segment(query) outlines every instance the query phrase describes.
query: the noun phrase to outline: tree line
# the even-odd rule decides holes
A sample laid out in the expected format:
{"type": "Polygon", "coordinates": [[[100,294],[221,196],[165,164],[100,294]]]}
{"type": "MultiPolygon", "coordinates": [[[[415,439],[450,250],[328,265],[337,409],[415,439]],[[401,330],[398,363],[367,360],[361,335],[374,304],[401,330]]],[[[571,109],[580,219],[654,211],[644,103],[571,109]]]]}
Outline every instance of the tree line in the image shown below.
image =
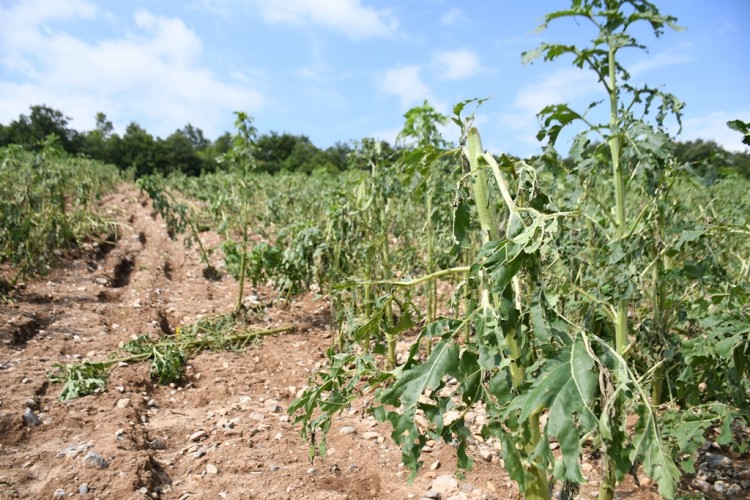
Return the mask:
{"type": "MultiPolygon", "coordinates": [[[[0,148],[14,143],[30,150],[38,149],[48,136],[55,136],[61,148],[70,154],[81,155],[113,164],[124,170],[131,170],[136,177],[154,174],[166,175],[174,172],[195,175],[216,170],[219,164],[216,160],[232,148],[231,135],[228,131],[213,141],[205,137],[201,129],[188,124],[164,138],[155,137],[135,122],[130,123],[121,136],[115,132],[112,122],[101,112],[96,114],[96,124],[93,130],[80,132],[69,126],[70,119],[63,112],[44,105],[31,105],[29,115],[22,114],[7,125],[0,124],[0,148]]],[[[316,147],[307,136],[273,132],[257,136],[255,143],[255,158],[258,171],[270,173],[289,172],[311,173],[317,171],[336,172],[358,167],[352,143],[339,142],[325,149],[316,147]]],[[[715,142],[701,139],[675,143],[675,157],[679,163],[689,163],[701,175],[709,179],[726,176],[734,171],[750,179],[750,152],[729,152],[715,142]]],[[[395,153],[397,148],[383,141],[382,149],[395,153]]]]}
{"type": "MultiPolygon", "coordinates": [[[[16,144],[30,150],[39,149],[43,141],[49,136],[55,136],[60,148],[73,155],[81,155],[113,164],[124,170],[131,169],[136,177],[159,173],[165,175],[175,172],[195,175],[216,170],[219,164],[216,160],[232,148],[231,135],[228,131],[213,141],[207,139],[201,129],[189,124],[164,138],[155,137],[134,121],[129,124],[122,135],[116,134],[112,122],[101,112],[96,115],[96,124],[93,130],[80,132],[69,126],[70,118],[60,111],[45,105],[32,105],[28,115],[23,114],[6,125],[0,123],[0,147],[16,144]]],[[[317,148],[307,136],[287,133],[270,132],[258,136],[255,143],[257,170],[274,174],[283,171],[311,173],[320,170],[335,172],[350,168],[349,159],[352,148],[350,144],[340,142],[326,149],[317,148]]]]}

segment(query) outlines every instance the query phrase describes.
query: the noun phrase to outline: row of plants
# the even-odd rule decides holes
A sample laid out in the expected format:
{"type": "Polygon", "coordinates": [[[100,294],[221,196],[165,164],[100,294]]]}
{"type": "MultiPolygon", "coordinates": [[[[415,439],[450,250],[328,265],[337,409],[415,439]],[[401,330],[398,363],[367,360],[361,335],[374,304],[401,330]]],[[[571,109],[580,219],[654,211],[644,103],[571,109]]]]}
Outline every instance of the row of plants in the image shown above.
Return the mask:
{"type": "Polygon", "coordinates": [[[74,157],[63,152],[55,138],[50,135],[38,152],[27,152],[19,146],[9,146],[0,150],[0,263],[9,263],[12,271],[3,288],[11,289],[20,278],[47,273],[64,251],[79,249],[84,242],[105,240],[117,236],[116,222],[99,213],[97,203],[103,194],[110,192],[121,180],[116,168],[96,161],[74,157]]]}
{"type": "MultiPolygon", "coordinates": [[[[458,441],[459,466],[471,466],[466,450],[471,434],[463,416],[480,404],[490,417],[480,432],[501,442],[505,467],[525,497],[547,499],[556,491],[569,496],[584,479],[580,466],[584,449],[602,456],[601,500],[614,498],[617,485],[641,466],[665,498],[677,497],[681,476],[694,472],[696,452],[709,431],[719,429],[719,444],[732,443],[732,423],[748,419],[750,392],[750,205],[747,180],[738,176],[712,180],[695,175],[712,169],[678,160],[666,123],[680,123],[682,102],[658,88],[635,85],[620,61],[624,50],[645,48],[632,33],[647,28],[657,37],[677,23],[646,0],[572,0],[570,8],[546,15],[542,28],[570,17],[594,29],[591,47],[547,43],[523,55],[527,62],[568,57],[600,83],[603,100],[582,111],[555,104],[540,111],[542,154],[526,160],[485,152],[471,109],[483,100],[459,102],[450,119],[462,129],[457,146],[443,139],[438,132],[447,119],[426,103],[406,113],[400,155],[370,139],[355,144],[348,159],[353,167],[343,175],[265,175],[257,171],[257,133],[249,116],[238,112],[233,140],[219,171],[199,177],[143,178],[140,183],[175,235],[184,232],[188,244],[197,243],[208,268],[212,251],[221,251],[226,271],[240,283],[234,315],[243,311],[246,284],[273,284],[285,300],[312,288],[330,299],[335,341],[328,353],[329,363],[290,407],[312,445],[310,454],[325,453],[325,436],[335,415],[366,394],[376,417],[391,424],[405,463],[416,473],[427,440],[458,441]],[[578,127],[568,159],[555,151],[561,130],[578,127]],[[200,233],[204,227],[216,227],[223,244],[204,249],[200,233]],[[399,339],[411,339],[409,354],[399,363],[394,347],[399,339]],[[457,409],[460,418],[446,422],[444,416],[457,409]],[[450,293],[438,294],[440,282],[447,282],[450,293]],[[427,428],[416,425],[417,415],[429,421],[427,428]]],[[[736,120],[731,127],[747,132],[746,124],[736,120]]],[[[739,452],[747,452],[747,443],[735,443],[739,452]]]]}

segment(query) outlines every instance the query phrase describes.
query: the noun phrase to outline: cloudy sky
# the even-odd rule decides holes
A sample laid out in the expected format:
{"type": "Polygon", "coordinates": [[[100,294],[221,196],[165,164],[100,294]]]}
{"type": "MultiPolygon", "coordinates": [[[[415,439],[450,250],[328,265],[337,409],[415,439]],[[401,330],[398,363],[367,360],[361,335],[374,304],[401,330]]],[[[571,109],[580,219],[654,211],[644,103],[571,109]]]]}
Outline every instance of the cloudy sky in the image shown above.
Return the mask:
{"type": "MultiPolygon", "coordinates": [[[[404,112],[426,100],[446,114],[456,102],[472,97],[491,97],[477,115],[487,149],[526,156],[538,151],[536,113],[547,104],[565,102],[579,108],[604,97],[591,74],[572,67],[569,62],[521,64],[521,52],[535,48],[542,41],[585,44],[594,34],[587,24],[564,22],[540,33],[534,32],[544,13],[569,6],[565,0],[463,0],[107,0],[0,0],[0,123],[7,124],[35,104],[46,104],[72,117],[71,126],[81,131],[93,128],[96,112],[104,111],[120,133],[133,121],[162,138],[188,123],[202,129],[211,140],[231,128],[235,109],[251,113],[260,132],[275,131],[308,135],[318,147],[369,136],[392,140],[402,125],[404,112]]],[[[625,52],[623,62],[631,70],[634,83],[661,86],[686,103],[681,139],[710,138],[733,150],[742,149],[738,134],[725,127],[728,119],[750,120],[750,67],[746,50],[750,45],[750,0],[656,0],[661,12],[676,16],[686,31],[668,31],[657,40],[644,31],[642,40],[650,52],[625,52]]]]}

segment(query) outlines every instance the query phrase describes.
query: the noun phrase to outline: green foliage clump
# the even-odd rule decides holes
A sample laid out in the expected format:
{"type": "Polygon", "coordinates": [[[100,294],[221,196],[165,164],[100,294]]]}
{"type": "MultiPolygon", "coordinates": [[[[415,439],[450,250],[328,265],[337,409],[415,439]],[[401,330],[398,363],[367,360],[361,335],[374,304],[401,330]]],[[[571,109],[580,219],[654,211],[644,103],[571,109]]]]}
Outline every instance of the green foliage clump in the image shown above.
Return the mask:
{"type": "Polygon", "coordinates": [[[248,329],[245,317],[232,313],[201,319],[194,323],[176,328],[174,333],[157,339],[145,334],[139,336],[128,342],[117,351],[111,354],[107,360],[99,362],[86,361],[71,365],[54,364],[54,371],[49,373],[51,382],[64,384],[59,399],[64,401],[101,392],[105,389],[109,372],[118,364],[150,361],[149,375],[160,384],[180,383],[184,378],[188,360],[203,350],[236,350],[242,348],[251,342],[265,336],[290,331],[291,327],[282,327],[266,330],[248,329]]]}
{"type": "Polygon", "coordinates": [[[103,194],[113,189],[121,179],[114,167],[90,160],[72,157],[61,151],[54,136],[50,136],[39,151],[29,152],[14,145],[0,150],[0,262],[10,262],[17,271],[17,277],[46,273],[57,260],[62,251],[76,249],[84,242],[116,234],[116,223],[101,216],[96,203],[103,194]]]}

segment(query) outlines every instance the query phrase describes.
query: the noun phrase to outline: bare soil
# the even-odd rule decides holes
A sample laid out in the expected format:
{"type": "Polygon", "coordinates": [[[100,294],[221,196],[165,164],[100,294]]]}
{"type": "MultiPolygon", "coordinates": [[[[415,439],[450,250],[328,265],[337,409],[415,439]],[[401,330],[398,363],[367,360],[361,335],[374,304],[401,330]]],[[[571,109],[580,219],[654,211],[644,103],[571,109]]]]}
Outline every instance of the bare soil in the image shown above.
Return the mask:
{"type": "MultiPolygon", "coordinates": [[[[448,443],[436,443],[423,457],[425,466],[411,484],[387,424],[379,424],[357,404],[337,419],[330,432],[328,456],[308,461],[309,443],[303,440],[285,409],[325,358],[324,352],[332,344],[327,298],[310,295],[266,309],[259,317],[256,327],[294,326],[293,332],[272,336],[239,352],[204,352],[191,359],[183,385],[162,386],[151,380],[145,362],[113,369],[105,392],[66,402],[59,402],[60,385],[50,383],[47,376],[55,363],[70,364],[86,359],[102,360],[136,335],[148,333],[157,338],[199,318],[232,311],[238,286],[228,275],[212,282],[203,277],[197,251],[169,238],[162,220],[153,213],[150,202],[133,188],[125,185],[102,201],[101,210],[121,223],[120,238],[95,244],[42,279],[29,281],[12,292],[11,301],[0,305],[0,498],[30,498],[77,497],[83,484],[89,498],[219,498],[392,499],[419,498],[456,471],[455,449],[448,443]],[[89,468],[83,458],[92,450],[106,459],[107,468],[89,468]],[[41,425],[25,425],[23,415],[28,408],[41,419],[41,425]]],[[[442,498],[515,498],[518,492],[504,471],[494,442],[472,444],[470,454],[476,460],[473,470],[455,476],[459,481],[443,491],[442,498]]],[[[590,458],[583,466],[589,482],[581,487],[580,498],[591,498],[598,488],[599,461],[590,458]]],[[[640,489],[630,481],[620,488],[621,498],[658,498],[650,482],[642,476],[640,489]]],[[[261,303],[275,298],[269,288],[247,290],[261,303]]],[[[208,232],[202,236],[209,246],[217,244],[219,236],[208,232]]]]}

